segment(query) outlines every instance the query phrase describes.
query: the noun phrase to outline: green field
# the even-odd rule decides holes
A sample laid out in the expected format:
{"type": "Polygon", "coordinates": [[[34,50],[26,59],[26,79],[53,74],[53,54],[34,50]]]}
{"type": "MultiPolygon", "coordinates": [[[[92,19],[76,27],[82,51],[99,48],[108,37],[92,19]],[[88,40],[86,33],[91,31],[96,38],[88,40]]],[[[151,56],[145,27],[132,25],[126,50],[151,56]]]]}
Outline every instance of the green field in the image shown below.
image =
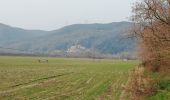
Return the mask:
{"type": "Polygon", "coordinates": [[[95,60],[89,59],[57,58],[46,58],[50,61],[47,63],[38,63],[38,57],[0,57],[0,100],[40,100],[80,100],[118,100],[121,95],[123,90],[121,86],[122,84],[126,84],[128,77],[129,71],[135,67],[139,63],[136,61],[131,61],[125,62],[118,60],[95,60]]]}

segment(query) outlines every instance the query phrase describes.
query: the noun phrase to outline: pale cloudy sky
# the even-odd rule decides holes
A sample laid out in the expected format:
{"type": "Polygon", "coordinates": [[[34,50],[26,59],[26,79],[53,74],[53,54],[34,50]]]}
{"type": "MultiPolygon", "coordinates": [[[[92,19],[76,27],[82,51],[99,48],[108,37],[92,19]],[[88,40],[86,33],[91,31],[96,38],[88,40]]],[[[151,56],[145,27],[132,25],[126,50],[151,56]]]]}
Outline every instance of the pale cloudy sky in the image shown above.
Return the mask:
{"type": "Polygon", "coordinates": [[[126,21],[131,14],[131,9],[132,3],[136,0],[0,0],[0,23],[2,23],[10,25],[27,29],[36,29],[51,30],[59,28],[68,25],[72,24],[87,23],[107,23],[121,21],[126,21]]]}

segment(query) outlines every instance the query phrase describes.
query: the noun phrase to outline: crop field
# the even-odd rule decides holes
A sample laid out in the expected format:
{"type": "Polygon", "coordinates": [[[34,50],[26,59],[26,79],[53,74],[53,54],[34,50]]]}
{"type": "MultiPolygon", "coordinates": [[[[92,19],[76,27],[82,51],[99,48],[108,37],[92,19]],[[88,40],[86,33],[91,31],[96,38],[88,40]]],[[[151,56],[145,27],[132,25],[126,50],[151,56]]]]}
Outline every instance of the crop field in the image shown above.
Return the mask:
{"type": "Polygon", "coordinates": [[[119,100],[123,92],[122,84],[126,84],[128,77],[129,71],[133,69],[138,63],[138,61],[130,61],[124,62],[120,60],[102,60],[84,59],[62,58],[40,58],[43,59],[48,59],[48,63],[46,62],[38,62],[39,57],[0,57],[0,100],[119,100]]]}

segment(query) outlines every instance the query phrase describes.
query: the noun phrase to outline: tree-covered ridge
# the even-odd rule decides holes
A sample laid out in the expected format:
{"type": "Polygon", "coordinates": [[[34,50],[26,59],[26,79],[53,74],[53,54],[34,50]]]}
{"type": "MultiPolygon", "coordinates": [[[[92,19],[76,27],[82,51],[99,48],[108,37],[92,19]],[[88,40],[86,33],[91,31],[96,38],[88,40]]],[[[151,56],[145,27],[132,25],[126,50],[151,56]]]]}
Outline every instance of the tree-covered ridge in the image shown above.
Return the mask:
{"type": "Polygon", "coordinates": [[[126,51],[130,51],[134,46],[135,45],[134,40],[130,39],[126,39],[125,40],[124,35],[131,24],[130,22],[112,22],[114,23],[104,24],[76,24],[67,26],[57,30],[49,31],[37,31],[23,30],[18,28],[10,27],[6,26],[6,30],[2,29],[1,28],[3,25],[0,26],[0,35],[3,35],[2,39],[0,40],[0,44],[4,44],[1,46],[5,47],[31,51],[36,52],[53,52],[57,50],[65,51],[69,48],[74,45],[76,41],[80,41],[78,42],[83,46],[87,48],[94,48],[100,52],[103,53],[107,53],[114,54],[126,51]],[[9,39],[8,40],[9,36],[14,36],[9,39]]]}

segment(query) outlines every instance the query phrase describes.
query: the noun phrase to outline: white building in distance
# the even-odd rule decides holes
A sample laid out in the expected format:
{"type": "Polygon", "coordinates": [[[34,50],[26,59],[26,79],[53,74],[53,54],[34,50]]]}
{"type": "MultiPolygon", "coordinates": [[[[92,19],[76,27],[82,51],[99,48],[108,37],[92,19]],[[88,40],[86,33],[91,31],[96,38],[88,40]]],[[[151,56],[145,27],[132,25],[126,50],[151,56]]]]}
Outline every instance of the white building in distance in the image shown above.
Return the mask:
{"type": "Polygon", "coordinates": [[[90,50],[91,49],[88,49],[79,44],[75,44],[77,45],[72,46],[67,50],[67,54],[70,56],[77,57],[82,57],[89,56],[90,50]]]}

